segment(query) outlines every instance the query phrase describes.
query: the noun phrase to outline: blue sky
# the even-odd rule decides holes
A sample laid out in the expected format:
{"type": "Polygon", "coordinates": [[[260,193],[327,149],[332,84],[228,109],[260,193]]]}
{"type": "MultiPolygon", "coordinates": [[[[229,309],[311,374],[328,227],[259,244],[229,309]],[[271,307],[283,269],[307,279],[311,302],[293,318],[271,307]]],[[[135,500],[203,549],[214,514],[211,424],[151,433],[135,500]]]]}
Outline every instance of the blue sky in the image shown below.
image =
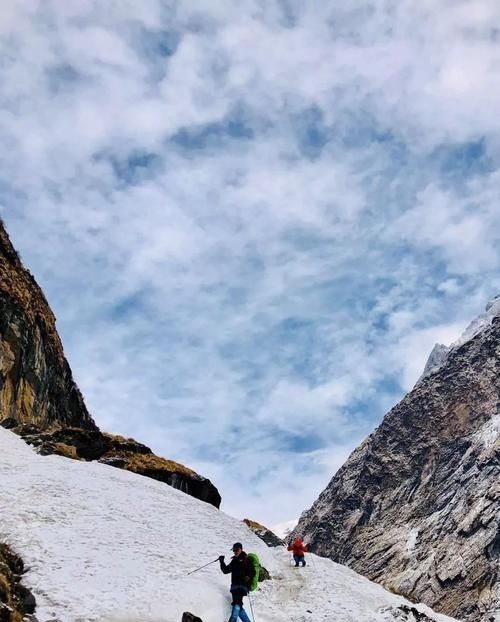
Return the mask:
{"type": "Polygon", "coordinates": [[[0,212],[23,259],[43,287],[54,310],[67,355],[93,417],[103,429],[139,439],[161,454],[191,466],[218,484],[226,511],[270,524],[292,518],[308,507],[351,451],[415,382],[435,341],[450,343],[499,289],[500,208],[500,160],[498,118],[500,87],[499,7],[487,1],[356,0],[336,3],[254,0],[110,2],[77,1],[69,3],[8,0],[2,5],[0,111],[0,212]]]}

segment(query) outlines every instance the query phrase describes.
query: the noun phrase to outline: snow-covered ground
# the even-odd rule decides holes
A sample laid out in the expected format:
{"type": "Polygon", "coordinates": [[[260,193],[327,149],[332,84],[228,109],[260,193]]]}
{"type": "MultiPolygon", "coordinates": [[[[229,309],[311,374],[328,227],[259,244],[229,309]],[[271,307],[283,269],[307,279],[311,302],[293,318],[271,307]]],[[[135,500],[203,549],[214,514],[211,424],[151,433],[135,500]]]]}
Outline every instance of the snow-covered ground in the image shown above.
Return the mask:
{"type": "MultiPolygon", "coordinates": [[[[256,622],[330,622],[395,621],[390,609],[406,602],[346,568],[324,559],[308,555],[309,565],[304,569],[291,568],[289,555],[284,548],[270,549],[241,522],[164,484],[102,464],[78,462],[57,456],[41,457],[10,431],[0,429],[0,539],[9,543],[20,553],[29,569],[23,582],[33,590],[38,602],[37,616],[40,622],[56,618],[64,622],[180,622],[183,611],[191,611],[207,622],[223,622],[229,615],[228,576],[222,575],[216,563],[188,577],[188,572],[224,554],[229,558],[232,542],[242,541],[247,551],[257,552],[273,577],[251,596],[256,622]]],[[[450,620],[419,607],[437,620],[450,620]]]]}

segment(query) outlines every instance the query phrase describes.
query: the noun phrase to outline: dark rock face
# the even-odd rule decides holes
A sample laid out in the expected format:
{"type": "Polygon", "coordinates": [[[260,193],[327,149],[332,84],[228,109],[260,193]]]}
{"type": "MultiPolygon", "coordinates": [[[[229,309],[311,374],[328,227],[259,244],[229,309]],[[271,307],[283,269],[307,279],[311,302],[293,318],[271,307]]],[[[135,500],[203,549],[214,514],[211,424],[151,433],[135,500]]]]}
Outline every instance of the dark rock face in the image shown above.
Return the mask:
{"type": "Polygon", "coordinates": [[[182,622],[203,622],[200,618],[196,616],[189,612],[184,612],[182,618],[182,622]]]}
{"type": "Polygon", "coordinates": [[[77,426],[86,429],[97,429],[87,410],[80,392],[75,384],[60,341],[55,328],[55,319],[40,289],[32,277],[22,266],[2,226],[0,225],[0,411],[2,419],[11,418],[22,424],[33,423],[46,427],[53,425],[77,426]]]}
{"type": "Polygon", "coordinates": [[[25,614],[32,614],[35,612],[36,604],[36,600],[30,590],[21,584],[16,587],[16,591],[15,591],[18,603],[19,609],[25,614]]]}
{"type": "Polygon", "coordinates": [[[82,396],[74,381],[57,332],[55,318],[41,290],[30,273],[23,266],[0,221],[0,424],[19,434],[43,455],[55,453],[74,459],[97,460],[159,480],[219,508],[221,500],[219,492],[209,480],[178,463],[155,456],[149,448],[133,440],[102,434],[87,410],[82,396]]]}
{"type": "Polygon", "coordinates": [[[381,612],[385,614],[389,613],[395,622],[434,622],[434,619],[421,612],[414,607],[404,605],[397,607],[391,607],[387,609],[382,609],[381,612]]]}
{"type": "MultiPolygon", "coordinates": [[[[19,435],[29,444],[37,448],[38,452],[42,455],[46,455],[57,454],[76,459],[89,460],[94,460],[100,458],[106,451],[108,447],[105,436],[98,429],[92,430],[88,430],[80,428],[57,428],[51,431],[46,431],[33,424],[29,425],[11,427],[9,422],[10,429],[19,435]]],[[[0,425],[7,427],[4,421],[0,421],[0,425]]]]}
{"type": "Polygon", "coordinates": [[[465,620],[500,620],[500,317],[494,317],[491,324],[485,327],[470,340],[449,352],[443,365],[422,379],[408,395],[386,415],[382,423],[349,458],[311,508],[303,514],[293,535],[303,535],[313,551],[346,565],[398,593],[427,604],[437,611],[465,620]]]}
{"type": "Polygon", "coordinates": [[[275,534],[271,530],[264,526],[256,522],[249,519],[244,519],[243,522],[260,538],[265,542],[268,547],[272,547],[283,546],[283,541],[275,534]]]}
{"type": "Polygon", "coordinates": [[[271,579],[271,576],[269,572],[264,566],[260,566],[259,571],[259,575],[258,582],[262,582],[271,579]]]}
{"type": "Polygon", "coordinates": [[[21,576],[24,572],[24,565],[22,559],[15,553],[5,543],[0,543],[0,622],[21,622],[26,615],[30,615],[34,613],[36,606],[36,600],[30,590],[21,584],[21,576]]]}

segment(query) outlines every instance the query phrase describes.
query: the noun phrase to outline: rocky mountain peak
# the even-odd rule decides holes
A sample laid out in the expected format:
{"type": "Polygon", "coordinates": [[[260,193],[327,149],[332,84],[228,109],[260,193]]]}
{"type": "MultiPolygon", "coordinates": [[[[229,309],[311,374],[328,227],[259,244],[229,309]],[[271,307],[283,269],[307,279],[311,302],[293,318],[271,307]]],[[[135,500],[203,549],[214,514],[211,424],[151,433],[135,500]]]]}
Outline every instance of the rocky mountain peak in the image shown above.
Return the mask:
{"type": "Polygon", "coordinates": [[[474,321],[461,338],[447,350],[445,357],[439,348],[430,370],[406,397],[387,414],[381,424],[351,455],[310,509],[303,514],[294,533],[305,537],[314,551],[345,564],[396,592],[429,605],[439,611],[464,620],[500,621],[500,300],[496,298],[489,304],[485,313],[474,321]]]}
{"type": "Polygon", "coordinates": [[[450,348],[443,344],[436,343],[433,348],[425,365],[424,370],[419,380],[419,381],[430,374],[438,370],[445,362],[449,352],[450,348]]]}
{"type": "Polygon", "coordinates": [[[474,337],[492,323],[493,319],[500,316],[500,295],[497,295],[486,304],[485,311],[476,317],[468,326],[459,338],[449,346],[442,344],[436,343],[431,352],[425,366],[419,381],[438,370],[445,362],[450,352],[459,347],[474,337]]]}

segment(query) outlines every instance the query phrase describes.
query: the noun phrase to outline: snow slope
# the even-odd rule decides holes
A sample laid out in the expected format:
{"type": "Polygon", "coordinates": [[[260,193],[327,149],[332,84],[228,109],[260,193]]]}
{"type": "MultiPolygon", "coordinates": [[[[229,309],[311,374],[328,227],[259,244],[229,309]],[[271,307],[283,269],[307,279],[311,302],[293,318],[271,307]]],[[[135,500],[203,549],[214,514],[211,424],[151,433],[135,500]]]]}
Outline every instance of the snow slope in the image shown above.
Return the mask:
{"type": "MultiPolygon", "coordinates": [[[[40,622],[56,618],[64,622],[180,622],[183,611],[188,610],[202,617],[205,622],[221,622],[228,619],[229,611],[228,577],[221,574],[216,563],[188,577],[189,571],[223,554],[229,556],[232,543],[241,539],[247,551],[256,551],[273,577],[251,597],[257,622],[380,621],[396,620],[390,608],[407,602],[345,568],[325,559],[309,555],[310,566],[297,570],[289,565],[289,554],[282,548],[270,549],[241,522],[196,499],[159,482],[97,463],[83,463],[56,456],[41,457],[11,432],[0,428],[0,537],[20,553],[29,569],[23,582],[33,590],[38,602],[37,617],[40,622]]],[[[450,620],[421,606],[421,610],[441,621],[450,620]]]]}

